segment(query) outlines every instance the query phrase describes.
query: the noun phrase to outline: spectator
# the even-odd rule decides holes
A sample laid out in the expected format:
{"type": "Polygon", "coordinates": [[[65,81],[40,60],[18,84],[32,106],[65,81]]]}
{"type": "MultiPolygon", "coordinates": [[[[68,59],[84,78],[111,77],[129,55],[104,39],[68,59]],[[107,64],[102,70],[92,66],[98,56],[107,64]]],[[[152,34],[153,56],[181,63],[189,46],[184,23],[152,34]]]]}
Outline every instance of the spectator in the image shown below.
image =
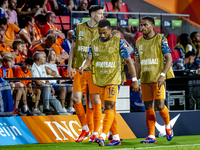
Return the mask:
{"type": "Polygon", "coordinates": [[[173,70],[184,70],[189,69],[190,71],[191,67],[191,64],[194,62],[195,58],[195,54],[191,51],[190,51],[186,53],[184,58],[180,58],[177,60],[173,62],[173,70]]]}
{"type": "Polygon", "coordinates": [[[30,38],[33,45],[35,45],[39,44],[43,42],[42,40],[36,40],[36,30],[34,29],[35,23],[35,21],[33,17],[31,16],[26,16],[25,21],[24,19],[24,24],[23,28],[25,29],[22,29],[24,32],[28,34],[29,38],[30,38]]]}
{"type": "Polygon", "coordinates": [[[68,1],[70,2],[70,5],[67,6],[67,2],[66,4],[65,0],[57,0],[58,8],[59,8],[56,12],[57,15],[69,15],[72,10],[74,6],[73,0],[68,1]]]}
{"type": "Polygon", "coordinates": [[[40,28],[42,28],[45,23],[46,25],[45,16],[41,14],[40,14],[36,16],[35,19],[35,24],[33,30],[34,28],[35,32],[36,40],[41,40],[41,43],[43,43],[44,39],[42,39],[42,37],[41,33],[40,28]]]}
{"type": "Polygon", "coordinates": [[[0,54],[3,55],[6,53],[9,53],[13,51],[5,42],[4,44],[4,30],[0,28],[0,54]]]}
{"type": "MultiPolygon", "coordinates": [[[[66,96],[67,94],[72,92],[72,86],[69,84],[59,84],[66,81],[64,80],[60,80],[60,82],[58,85],[57,80],[51,80],[48,82],[50,82],[58,96],[58,98],[60,101],[62,106],[63,112],[67,112],[66,108],[65,107],[65,102],[66,96]]],[[[62,77],[59,74],[57,67],[56,63],[55,65],[56,58],[56,54],[54,50],[52,48],[49,52],[49,54],[47,58],[47,63],[44,65],[50,68],[56,72],[56,77],[62,77]]]]}
{"type": "Polygon", "coordinates": [[[79,0],[78,7],[78,9],[76,10],[81,11],[88,11],[88,1],[86,0],[79,0]]]}
{"type": "Polygon", "coordinates": [[[60,44],[61,42],[58,37],[56,31],[52,29],[50,29],[47,34],[47,35],[52,34],[56,36],[54,37],[57,37],[55,44],[51,47],[51,48],[55,50],[56,54],[56,57],[58,57],[57,62],[61,63],[59,64],[61,65],[65,65],[65,62],[63,61],[68,60],[69,56],[69,54],[65,52],[65,51],[61,46],[60,44]]]}
{"type": "Polygon", "coordinates": [[[70,11],[75,10],[77,10],[78,6],[78,0],[66,0],[66,2],[68,6],[68,8],[66,8],[70,11]]]}
{"type": "MultiPolygon", "coordinates": [[[[119,12],[120,11],[123,4],[122,0],[111,0],[111,1],[113,8],[110,12],[119,12]]],[[[109,18],[117,18],[116,14],[110,14],[106,17],[109,18]]],[[[118,15],[118,19],[123,19],[123,15],[118,15]]]]}
{"type": "MultiPolygon", "coordinates": [[[[48,12],[45,16],[47,22],[48,23],[44,25],[42,29],[41,27],[41,32],[43,37],[47,35],[47,31],[51,29],[53,29],[57,31],[58,37],[62,38],[60,39],[65,39],[65,36],[63,32],[62,34],[62,30],[61,32],[56,25],[53,24],[55,24],[56,16],[54,12],[48,12]]],[[[63,43],[63,40],[62,41],[63,43]]]]}
{"type": "Polygon", "coordinates": [[[60,52],[60,48],[56,45],[55,44],[56,40],[56,36],[53,34],[48,34],[47,38],[44,43],[38,45],[34,48],[33,53],[37,51],[38,50],[44,50],[47,56],[49,52],[48,53],[48,49],[54,49],[57,53],[58,51],[57,55],[56,62],[60,64],[65,61],[65,59],[69,58],[68,57],[68,54],[66,53],[62,53],[60,52]]]}
{"type": "MultiPolygon", "coordinates": [[[[67,113],[63,113],[62,107],[59,101],[55,98],[54,94],[54,90],[49,81],[50,80],[36,80],[35,83],[37,86],[41,87],[43,100],[43,109],[44,107],[43,113],[45,113],[47,115],[51,115],[52,113],[49,109],[50,102],[53,106],[54,106],[55,110],[58,114],[65,114],[67,113]]],[[[46,62],[46,55],[42,52],[37,52],[33,55],[34,63],[31,70],[32,74],[32,77],[48,77],[48,76],[45,69],[44,65],[46,62]]]]}
{"type": "Polygon", "coordinates": [[[23,49],[22,42],[23,41],[17,40],[15,42],[14,40],[12,47],[13,45],[13,51],[14,49],[13,53],[14,57],[14,62],[17,63],[21,63],[22,59],[21,53],[23,49]]]}
{"type": "Polygon", "coordinates": [[[18,18],[17,13],[15,10],[17,5],[17,0],[8,0],[8,4],[9,4],[7,9],[5,9],[5,13],[6,11],[5,16],[6,18],[10,18],[8,20],[9,23],[12,23],[16,25],[17,26],[19,26],[18,22],[18,18]]]}
{"type": "Polygon", "coordinates": [[[5,17],[5,9],[8,8],[8,0],[1,0],[0,3],[0,17],[5,17]]]}
{"type": "Polygon", "coordinates": [[[63,43],[61,45],[64,50],[69,54],[72,43],[72,39],[71,38],[74,31],[75,30],[69,30],[67,33],[67,37],[63,43]]]}
{"type": "Polygon", "coordinates": [[[103,8],[105,5],[105,4],[103,0],[91,0],[89,3],[89,7],[93,5],[101,5],[103,8]]]}
{"type": "Polygon", "coordinates": [[[15,25],[11,23],[7,23],[7,19],[4,17],[0,17],[0,28],[2,28],[5,32],[4,36],[4,40],[8,43],[11,48],[12,46],[12,44],[14,40],[15,36],[16,33],[17,35],[17,33],[21,36],[24,41],[25,41],[30,45],[32,45],[32,43],[30,39],[26,33],[21,30],[20,29],[20,28],[15,25]]]}
{"type": "Polygon", "coordinates": [[[28,51],[25,43],[22,43],[22,51],[20,52],[22,59],[21,57],[21,62],[24,62],[26,60],[28,53],[28,51]]]}
{"type": "Polygon", "coordinates": [[[196,52],[200,51],[197,49],[200,49],[200,34],[199,33],[195,31],[196,32],[192,32],[190,35],[190,39],[192,40],[191,46],[192,44],[192,46],[195,51],[196,52]]]}
{"type": "Polygon", "coordinates": [[[53,8],[54,10],[58,10],[59,8],[57,1],[58,0],[48,0],[48,1],[53,3],[53,8]]]}
{"type": "Polygon", "coordinates": [[[195,52],[194,48],[193,50],[192,47],[189,43],[189,41],[188,34],[183,33],[182,35],[181,33],[180,39],[180,43],[177,44],[174,49],[178,50],[180,55],[180,58],[184,58],[186,53],[189,51],[192,51],[194,54],[195,52]]]}
{"type": "Polygon", "coordinates": [[[46,2],[46,0],[19,0],[17,1],[17,5],[16,12],[17,10],[19,20],[20,20],[26,16],[27,15],[32,15],[32,16],[37,12],[40,7],[43,7],[46,2]]]}
{"type": "MultiPolygon", "coordinates": [[[[31,95],[32,98],[35,98],[35,101],[34,110],[31,112],[35,115],[43,115],[38,108],[39,100],[40,100],[41,90],[36,88],[32,88],[32,84],[31,80],[24,80],[19,81],[24,85],[22,86],[25,91],[26,95],[31,95]]],[[[29,57],[27,58],[26,59],[23,64],[23,67],[19,67],[16,69],[15,76],[18,78],[30,78],[32,77],[31,72],[30,70],[33,64],[33,59],[29,57]]]]}

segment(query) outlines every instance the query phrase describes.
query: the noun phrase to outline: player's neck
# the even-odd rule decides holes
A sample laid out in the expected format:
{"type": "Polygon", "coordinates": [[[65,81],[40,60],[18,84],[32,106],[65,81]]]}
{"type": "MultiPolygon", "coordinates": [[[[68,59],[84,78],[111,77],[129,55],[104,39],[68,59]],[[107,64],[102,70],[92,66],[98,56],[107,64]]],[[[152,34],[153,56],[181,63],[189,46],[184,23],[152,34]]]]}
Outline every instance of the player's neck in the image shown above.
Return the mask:
{"type": "Polygon", "coordinates": [[[49,64],[55,64],[55,61],[50,61],[49,64]]]}
{"type": "Polygon", "coordinates": [[[156,31],[153,31],[148,34],[146,34],[145,39],[150,39],[154,37],[156,33],[154,32],[156,31]]]}
{"type": "Polygon", "coordinates": [[[89,23],[88,21],[87,23],[89,27],[96,27],[98,24],[94,19],[90,19],[89,23]]]}

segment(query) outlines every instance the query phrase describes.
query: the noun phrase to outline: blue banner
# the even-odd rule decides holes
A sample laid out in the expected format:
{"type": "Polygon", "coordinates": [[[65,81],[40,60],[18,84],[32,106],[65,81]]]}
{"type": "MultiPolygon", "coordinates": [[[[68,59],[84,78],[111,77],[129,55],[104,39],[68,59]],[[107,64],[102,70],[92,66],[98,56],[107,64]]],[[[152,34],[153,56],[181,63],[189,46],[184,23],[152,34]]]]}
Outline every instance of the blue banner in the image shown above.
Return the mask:
{"type": "MultiPolygon", "coordinates": [[[[200,121],[199,117],[200,115],[200,111],[198,110],[194,111],[177,111],[169,112],[170,116],[170,123],[173,128],[174,134],[175,136],[190,135],[200,135],[200,127],[199,129],[200,121]]],[[[132,113],[127,113],[129,114],[123,113],[121,115],[138,139],[139,138],[146,138],[148,134],[148,131],[146,126],[145,117],[145,112],[136,112],[132,113]]],[[[164,136],[166,135],[165,130],[164,122],[160,115],[159,116],[159,112],[156,112],[156,116],[155,133],[156,136],[164,136]]]]}
{"type": "Polygon", "coordinates": [[[34,136],[33,135],[23,121],[20,117],[3,117],[5,118],[0,118],[0,145],[10,145],[27,144],[31,144],[38,143],[34,136]]]}
{"type": "Polygon", "coordinates": [[[127,19],[119,19],[120,26],[128,26],[129,20],[127,19]]]}

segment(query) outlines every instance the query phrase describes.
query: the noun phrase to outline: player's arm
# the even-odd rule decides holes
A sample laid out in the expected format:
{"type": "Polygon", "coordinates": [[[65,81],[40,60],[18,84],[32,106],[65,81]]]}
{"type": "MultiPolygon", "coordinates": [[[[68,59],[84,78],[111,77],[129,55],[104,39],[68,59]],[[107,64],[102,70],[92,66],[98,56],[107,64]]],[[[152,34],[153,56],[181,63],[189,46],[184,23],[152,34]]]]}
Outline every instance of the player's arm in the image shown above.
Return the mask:
{"type": "Polygon", "coordinates": [[[136,46],[135,47],[134,56],[135,54],[136,58],[134,65],[136,70],[137,79],[141,78],[140,77],[141,68],[139,56],[136,46]]]}
{"type": "Polygon", "coordinates": [[[89,68],[92,58],[92,56],[91,55],[87,55],[87,58],[83,61],[82,65],[79,69],[79,73],[82,74],[83,74],[83,70],[85,70],[88,66],[89,68]]]}
{"type": "Polygon", "coordinates": [[[129,53],[128,50],[128,48],[125,42],[121,39],[120,40],[120,54],[121,56],[125,61],[127,65],[128,69],[129,72],[132,77],[132,82],[133,90],[137,92],[139,91],[139,86],[136,75],[136,71],[135,66],[134,66],[129,53]]]}
{"type": "Polygon", "coordinates": [[[75,27],[72,37],[73,41],[72,39],[72,46],[71,46],[68,60],[68,65],[67,72],[70,78],[74,77],[73,76],[74,73],[75,75],[75,70],[72,66],[72,61],[74,57],[75,52],[76,40],[76,29],[75,27]]]}
{"type": "Polygon", "coordinates": [[[158,83],[158,87],[160,88],[163,83],[165,79],[165,76],[169,69],[172,64],[172,60],[171,51],[168,45],[167,41],[165,37],[163,37],[162,42],[162,52],[166,60],[166,63],[165,63],[163,71],[162,71],[160,76],[157,81],[158,83]]]}

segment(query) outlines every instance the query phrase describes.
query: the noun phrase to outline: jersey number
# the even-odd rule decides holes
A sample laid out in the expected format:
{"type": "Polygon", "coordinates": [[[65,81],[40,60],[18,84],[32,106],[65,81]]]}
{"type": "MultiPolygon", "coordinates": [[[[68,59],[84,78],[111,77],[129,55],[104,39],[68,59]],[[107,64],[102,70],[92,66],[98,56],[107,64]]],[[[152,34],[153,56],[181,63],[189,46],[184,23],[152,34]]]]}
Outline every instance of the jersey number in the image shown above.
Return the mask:
{"type": "Polygon", "coordinates": [[[115,95],[115,87],[111,87],[113,88],[109,87],[109,95],[115,95]]]}

